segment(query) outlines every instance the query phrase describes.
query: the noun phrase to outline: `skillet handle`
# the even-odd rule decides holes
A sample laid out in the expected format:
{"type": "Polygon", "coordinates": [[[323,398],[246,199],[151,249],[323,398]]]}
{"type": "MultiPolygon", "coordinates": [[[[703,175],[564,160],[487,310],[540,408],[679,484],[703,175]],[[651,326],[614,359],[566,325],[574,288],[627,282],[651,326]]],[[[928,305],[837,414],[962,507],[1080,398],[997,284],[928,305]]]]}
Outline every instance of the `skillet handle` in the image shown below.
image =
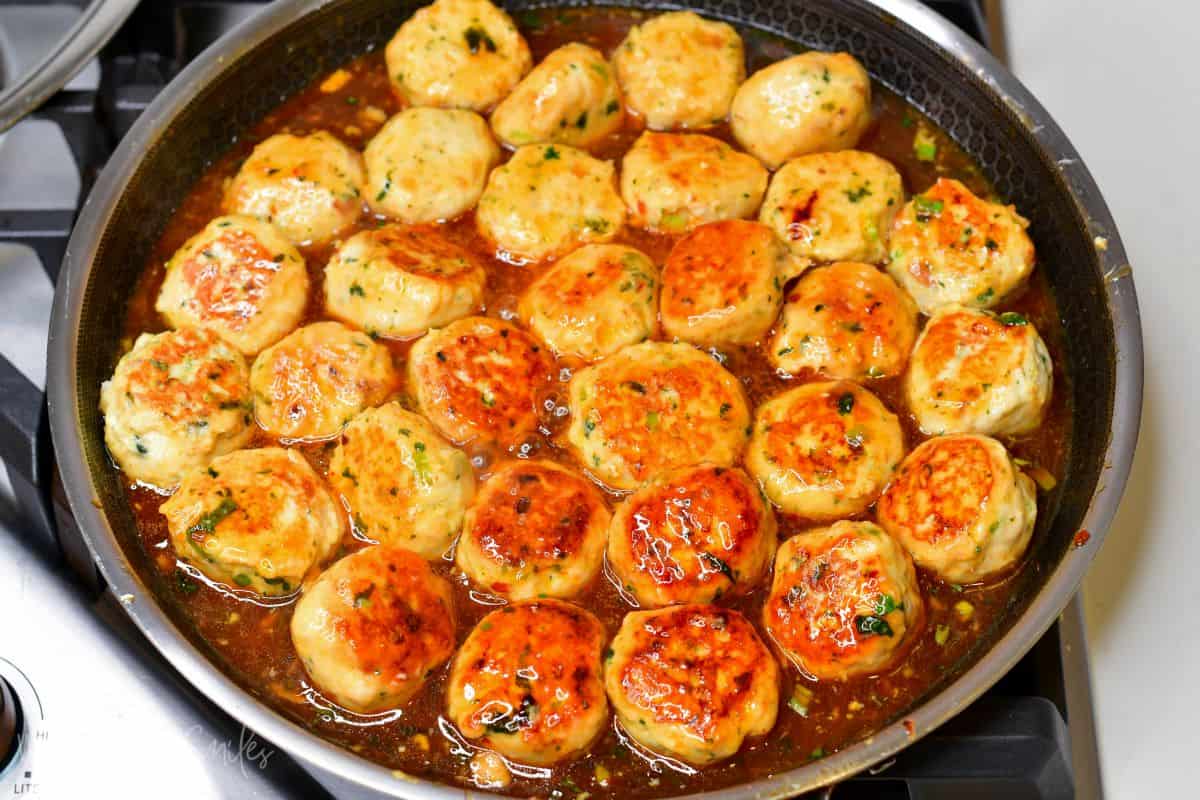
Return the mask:
{"type": "Polygon", "coordinates": [[[0,458],[4,462],[13,491],[16,507],[23,524],[17,527],[30,534],[30,543],[47,554],[60,555],[50,497],[50,440],[47,409],[44,394],[4,357],[0,354],[0,458]]]}

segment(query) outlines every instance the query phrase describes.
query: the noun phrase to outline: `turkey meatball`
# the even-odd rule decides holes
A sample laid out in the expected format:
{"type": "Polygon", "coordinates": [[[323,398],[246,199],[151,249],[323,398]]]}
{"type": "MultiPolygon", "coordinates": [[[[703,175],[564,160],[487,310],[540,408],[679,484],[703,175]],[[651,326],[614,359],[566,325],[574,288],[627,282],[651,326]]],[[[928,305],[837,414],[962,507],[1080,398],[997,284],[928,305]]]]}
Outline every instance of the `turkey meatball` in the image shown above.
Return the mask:
{"type": "Polygon", "coordinates": [[[490,171],[500,160],[500,151],[483,118],[474,112],[456,109],[409,108],[392,117],[369,142],[364,152],[367,177],[366,196],[372,210],[410,224],[439,222],[460,216],[476,206],[490,171]]]}
{"type": "Polygon", "coordinates": [[[776,62],[755,73],[741,86],[733,100],[730,115],[732,132],[739,143],[769,168],[775,169],[791,158],[809,153],[853,149],[871,121],[871,90],[869,74],[854,57],[846,53],[828,53],[811,51],[776,62]]]}
{"type": "Polygon", "coordinates": [[[520,314],[532,331],[558,355],[592,361],[611,354],[625,346],[641,342],[651,337],[655,331],[659,280],[657,268],[648,256],[633,248],[622,245],[585,245],[559,261],[526,289],[520,303],[520,314]]]}
{"type": "Polygon", "coordinates": [[[683,605],[664,609],[628,613],[611,645],[605,666],[605,687],[617,716],[628,735],[651,750],[702,767],[733,755],[740,749],[745,738],[766,735],[775,725],[779,699],[779,672],[775,660],[750,623],[738,612],[709,605],[683,605]]]}
{"type": "Polygon", "coordinates": [[[545,599],[507,606],[487,615],[471,632],[455,657],[447,690],[447,710],[449,718],[465,736],[516,761],[539,766],[549,766],[582,754],[607,726],[608,710],[601,674],[601,657],[607,634],[599,621],[589,612],[559,600],[545,599]]]}
{"type": "Polygon", "coordinates": [[[726,23],[705,19],[689,11],[663,13],[633,27],[612,57],[628,107],[652,129],[707,128],[720,124],[727,116],[735,94],[745,77],[745,60],[742,40],[736,30],[726,23]]]}
{"type": "Polygon", "coordinates": [[[362,410],[383,403],[399,386],[399,377],[393,366],[390,351],[364,334],[350,330],[339,323],[326,321],[312,324],[299,329],[280,342],[259,354],[251,369],[250,377],[256,420],[267,432],[288,441],[320,440],[336,436],[348,421],[362,410]]]}
{"type": "Polygon", "coordinates": [[[942,306],[953,304],[985,309],[996,306],[1025,285],[1035,263],[1034,247],[1026,231],[1029,223],[1014,208],[981,200],[957,180],[941,178],[932,188],[913,197],[896,216],[892,229],[889,272],[915,299],[922,312],[930,314],[942,306]]]}
{"type": "Polygon", "coordinates": [[[361,413],[346,427],[329,463],[329,481],[349,509],[357,535],[379,543],[406,548],[430,559],[440,558],[448,549],[461,528],[466,509],[476,489],[468,456],[445,442],[423,418],[393,402],[361,413]]]}
{"type": "Polygon", "coordinates": [[[339,560],[307,588],[297,603],[291,623],[291,639],[308,675],[323,694],[350,711],[367,714],[403,707],[434,671],[451,657],[455,643],[455,627],[450,584],[433,573],[427,563],[411,550],[376,545],[339,560]]]}
{"type": "Polygon", "coordinates": [[[183,245],[166,264],[166,273],[154,307],[170,326],[176,328],[195,326],[212,330],[250,357],[280,339],[300,323],[308,298],[309,282],[304,259],[272,225],[244,216],[217,217],[183,245]]]}
{"type": "Polygon", "coordinates": [[[437,0],[432,4],[419,9],[400,28],[385,49],[386,66],[394,89],[409,105],[469,109],[480,112],[490,110],[513,89],[533,65],[528,46],[508,14],[487,0],[437,0]]]}
{"type": "Polygon", "coordinates": [[[891,377],[902,374],[917,335],[918,314],[915,303],[887,274],[866,263],[842,262],[807,273],[788,295],[781,318],[768,351],[771,362],[779,369],[792,374],[812,371],[836,378],[855,379],[891,377]]]}
{"type": "Polygon", "coordinates": [[[918,338],[905,379],[904,390],[909,407],[925,434],[972,432],[993,435],[1020,435],[1034,430],[1041,424],[1052,393],[1053,371],[1047,348],[1033,325],[1022,315],[1013,311],[1000,315],[953,306],[935,313],[918,338]]]}
{"type": "Polygon", "coordinates": [[[538,405],[551,377],[553,362],[547,353],[529,334],[504,321],[481,317],[469,317],[429,333],[413,346],[408,360],[408,383],[423,413],[450,441],[461,444],[478,439],[495,442],[503,447],[512,448],[521,445],[538,425],[538,405]]]}
{"type": "Polygon", "coordinates": [[[568,386],[571,423],[567,433],[568,442],[583,465],[608,487],[619,490],[634,489],[663,471],[708,462],[720,466],[731,466],[741,453],[746,440],[750,414],[740,382],[711,357],[686,344],[647,342],[624,349],[600,362],[575,373],[568,386]]]}
{"type": "Polygon", "coordinates": [[[633,494],[618,507],[612,523],[607,552],[609,566],[625,592],[631,595],[641,607],[655,607],[681,603],[709,603],[722,597],[742,595],[755,587],[768,570],[776,545],[775,518],[756,486],[742,470],[704,465],[666,472],[633,494]]]}
{"type": "Polygon", "coordinates": [[[402,339],[420,335],[430,328],[445,325],[470,314],[481,305],[486,281],[486,271],[472,253],[445,238],[436,227],[387,225],[357,233],[337,250],[325,269],[324,293],[327,313],[375,335],[402,339]]]}
{"type": "Polygon", "coordinates": [[[363,211],[362,190],[365,174],[361,155],[327,132],[320,131],[304,136],[277,134],[258,144],[226,189],[223,206],[231,213],[243,214],[273,223],[293,244],[318,245],[331,241],[354,223],[363,211]]]}
{"type": "Polygon", "coordinates": [[[616,190],[614,164],[593,158],[584,152],[565,145],[530,145],[519,148],[508,162],[492,172],[479,205],[476,220],[480,232],[497,246],[509,260],[538,261],[562,255],[584,244],[611,241],[624,225],[625,207],[616,190]]]}
{"type": "Polygon", "coordinates": [[[213,459],[208,466],[185,474],[176,493],[160,506],[176,555],[218,583],[245,588],[266,596],[285,595],[295,591],[335,550],[345,530],[342,512],[317,474],[296,451],[273,447],[238,451],[213,459]]]}
{"type": "Polygon", "coordinates": [[[490,591],[517,601],[544,597],[573,598],[589,585],[600,571],[611,516],[599,491],[584,477],[552,462],[515,460],[500,465],[485,482],[467,511],[463,531],[456,548],[456,563],[473,580],[490,591]]]}
{"type": "Polygon", "coordinates": [[[751,221],[728,220],[701,226],[676,242],[664,266],[660,313],[664,330],[671,336],[699,344],[716,345],[753,343],[765,336],[778,315],[787,281],[804,270],[808,262],[797,260],[766,226],[751,221]]]}
{"type": "Polygon", "coordinates": [[[953,583],[975,583],[1011,569],[1018,562],[1028,546],[1036,520],[1036,491],[1032,480],[1018,470],[1002,444],[986,436],[967,434],[929,438],[904,459],[895,478],[881,497],[877,508],[879,523],[904,545],[917,563],[953,583]]]}
{"type": "Polygon", "coordinates": [[[540,143],[557,143],[586,148],[598,143],[620,128],[624,119],[620,91],[608,62],[600,51],[580,43],[570,43],[558,48],[545,57],[496,108],[491,117],[491,125],[497,137],[511,147],[540,143]]]}
{"type": "Polygon", "coordinates": [[[904,435],[897,418],[874,394],[849,381],[806,384],[784,392],[758,407],[746,459],[747,470],[756,477],[768,497],[783,511],[816,520],[831,520],[860,513],[876,500],[904,455],[904,435]]]}
{"type": "Polygon", "coordinates": [[[797,256],[820,261],[850,260],[882,264],[889,254],[887,245],[893,221],[905,200],[901,176],[889,162],[872,154],[858,151],[807,154],[790,160],[773,176],[759,215],[760,221],[770,226],[797,256]]]}
{"type": "Polygon", "coordinates": [[[738,151],[718,139],[700,134],[676,134],[647,131],[640,136],[622,159],[621,194],[629,210],[632,224],[655,231],[674,233],[686,231],[707,222],[751,217],[760,206],[767,184],[767,172],[756,159],[738,151]]]}
{"type": "Polygon", "coordinates": [[[801,533],[782,543],[776,556],[774,581],[763,610],[763,624],[773,641],[804,675],[819,679],[842,680],[859,675],[877,674],[889,668],[906,649],[921,621],[923,604],[914,566],[907,552],[881,528],[869,522],[840,521],[830,527],[801,533]]]}
{"type": "Polygon", "coordinates": [[[197,328],[182,328],[176,331],[141,335],[117,365],[111,379],[100,387],[100,409],[104,417],[104,440],[110,454],[130,479],[169,492],[186,474],[206,465],[212,458],[244,447],[253,435],[249,373],[242,354],[211,331],[197,328]]]}

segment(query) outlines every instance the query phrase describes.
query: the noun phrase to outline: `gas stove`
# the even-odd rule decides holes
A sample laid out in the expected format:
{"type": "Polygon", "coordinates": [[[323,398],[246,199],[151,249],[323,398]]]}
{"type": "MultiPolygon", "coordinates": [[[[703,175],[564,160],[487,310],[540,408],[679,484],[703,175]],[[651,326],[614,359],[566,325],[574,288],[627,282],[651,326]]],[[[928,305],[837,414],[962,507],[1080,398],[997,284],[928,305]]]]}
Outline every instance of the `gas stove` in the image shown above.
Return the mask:
{"type": "MultiPolygon", "coordinates": [[[[7,464],[9,481],[0,472],[0,797],[142,797],[182,788],[186,797],[287,798],[363,797],[363,792],[301,765],[197,694],[133,628],[94,570],[57,497],[58,525],[45,517],[40,492],[27,478],[37,473],[44,485],[52,470],[44,416],[0,419],[0,441],[24,460],[7,464]]],[[[106,157],[157,93],[187,61],[261,6],[259,2],[143,1],[105,50],[39,110],[0,138],[0,393],[35,397],[44,387],[45,339],[54,281],[77,210],[106,157]]],[[[1008,675],[973,706],[893,760],[815,797],[926,800],[961,797],[1050,800],[1101,797],[1081,613],[1073,602],[1061,620],[1008,675]]],[[[0,77],[12,78],[47,51],[82,13],[77,5],[0,1],[0,77]]],[[[930,0],[930,5],[1003,57],[997,4],[980,0],[930,0]]]]}

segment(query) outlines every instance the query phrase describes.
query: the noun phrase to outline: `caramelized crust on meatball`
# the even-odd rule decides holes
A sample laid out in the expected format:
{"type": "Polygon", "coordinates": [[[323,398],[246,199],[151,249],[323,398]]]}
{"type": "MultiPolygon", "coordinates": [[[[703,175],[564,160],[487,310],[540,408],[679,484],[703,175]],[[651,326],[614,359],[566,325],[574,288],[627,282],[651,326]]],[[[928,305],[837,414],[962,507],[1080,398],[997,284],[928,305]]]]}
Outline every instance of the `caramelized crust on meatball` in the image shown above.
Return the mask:
{"type": "Polygon", "coordinates": [[[489,172],[500,161],[500,150],[483,118],[474,112],[458,109],[408,108],[393,116],[369,142],[363,154],[367,172],[366,197],[372,209],[410,224],[429,223],[456,218],[473,208],[481,195],[489,172]]]}
{"type": "Polygon", "coordinates": [[[647,131],[640,136],[622,159],[621,193],[630,213],[630,221],[637,226],[660,232],[682,232],[708,222],[751,217],[758,209],[767,185],[767,172],[755,158],[737,151],[721,140],[700,134],[676,134],[647,131]]]}
{"type": "Polygon", "coordinates": [[[702,129],[720,124],[727,116],[736,91],[745,77],[744,48],[740,36],[732,26],[722,22],[707,20],[690,11],[662,13],[632,28],[612,57],[628,107],[654,131],[681,128],[702,129]]]}
{"type": "Polygon", "coordinates": [[[903,372],[917,336],[918,313],[915,303],[887,274],[868,264],[841,262],[807,273],[788,295],[780,321],[768,351],[768,357],[777,368],[792,374],[812,371],[836,378],[855,379],[892,377],[903,372]]]}
{"type": "Polygon", "coordinates": [[[342,513],[318,475],[297,452],[277,447],[237,451],[212,460],[211,464],[186,475],[175,494],[160,506],[177,556],[217,582],[247,588],[264,595],[287,595],[299,587],[302,581],[332,553],[346,529],[342,513]]]}
{"type": "Polygon", "coordinates": [[[594,48],[575,42],[558,48],[546,56],[497,107],[490,118],[497,137],[512,147],[540,143],[560,143],[582,148],[590,147],[621,128],[624,118],[620,91],[604,54],[594,48]]]}
{"type": "Polygon", "coordinates": [[[772,178],[759,218],[779,235],[797,256],[822,261],[849,260],[881,264],[887,259],[889,237],[893,220],[904,202],[902,178],[892,164],[870,153],[855,151],[809,154],[788,161],[772,178]]]}
{"type": "Polygon", "coordinates": [[[486,481],[467,512],[463,530],[455,551],[458,566],[479,585],[515,601],[546,597],[571,598],[591,583],[600,571],[611,516],[599,491],[585,478],[552,462],[515,460],[500,465],[486,481]]]}
{"type": "Polygon", "coordinates": [[[612,241],[624,226],[626,209],[616,189],[615,169],[611,162],[599,160],[578,149],[561,145],[529,145],[519,148],[509,161],[491,173],[476,215],[477,226],[481,234],[494,243],[508,260],[537,261],[563,255],[584,244],[612,241]]]}
{"type": "Polygon", "coordinates": [[[776,169],[789,159],[809,153],[852,149],[869,125],[871,117],[871,88],[869,75],[860,63],[850,54],[810,51],[776,62],[756,72],[741,86],[733,100],[730,113],[731,129],[738,142],[771,169],[776,169]]]}
{"type": "Polygon", "coordinates": [[[255,417],[260,425],[271,434],[287,440],[318,440],[336,436],[349,420],[364,409],[382,403],[399,387],[400,379],[393,366],[390,352],[364,334],[353,331],[336,322],[319,322],[301,328],[259,355],[251,370],[251,384],[254,394],[255,417]]]}
{"type": "Polygon", "coordinates": [[[533,65],[528,46],[508,14],[487,0],[437,0],[430,5],[420,8],[400,28],[385,49],[386,64],[393,88],[408,105],[468,109],[483,112],[493,107],[512,90],[533,65]]]}
{"type": "Polygon", "coordinates": [[[591,361],[611,354],[625,346],[641,342],[651,337],[655,330],[659,280],[658,269],[648,256],[633,248],[622,245],[585,245],[559,261],[531,285],[521,299],[520,314],[529,326],[556,354],[591,361]]]}
{"type": "Polygon", "coordinates": [[[1034,246],[1026,232],[1029,223],[1013,207],[981,200],[957,180],[940,178],[935,185],[906,204],[895,219],[892,233],[889,272],[915,299],[922,312],[929,315],[942,306],[955,304],[984,309],[995,307],[1025,285],[1035,263],[1034,246]]]}
{"type": "Polygon", "coordinates": [[[689,345],[647,342],[626,348],[595,365],[576,372],[569,385],[570,426],[567,439],[577,456],[590,473],[613,489],[633,489],[662,472],[673,468],[709,462],[719,466],[731,466],[740,454],[746,440],[750,414],[740,382],[713,359],[689,345]]]}
{"type": "Polygon", "coordinates": [[[335,253],[325,270],[324,293],[328,313],[375,335],[401,339],[420,335],[430,328],[448,324],[475,311],[482,301],[486,280],[485,269],[470,251],[450,241],[435,227],[388,225],[358,233],[345,242],[335,253]]]}
{"type": "Polygon", "coordinates": [[[773,657],[752,626],[740,613],[710,605],[687,605],[627,614],[611,645],[604,672],[607,694],[625,731],[639,743],[656,752],[674,756],[696,766],[704,766],[736,754],[746,737],[766,735],[775,724],[779,699],[779,673],[773,657]]]}
{"type": "Polygon", "coordinates": [[[917,341],[905,380],[905,394],[910,410],[926,434],[970,432],[997,435],[1019,435],[1036,429],[1041,424],[1052,393],[1053,371],[1047,349],[1036,329],[1023,315],[1013,312],[998,315],[951,305],[934,314],[917,341]]]}
{"type": "Polygon", "coordinates": [[[667,472],[634,493],[618,507],[612,523],[608,549],[608,563],[625,591],[633,595],[641,607],[654,607],[680,603],[708,603],[725,596],[744,594],[756,586],[768,569],[776,546],[775,518],[756,486],[742,470],[706,465],[667,472]]]}
{"type": "Polygon", "coordinates": [[[897,417],[872,393],[856,384],[841,381],[805,384],[778,395],[758,408],[745,462],[748,470],[761,484],[767,496],[784,511],[816,520],[831,520],[860,513],[876,500],[904,455],[904,436],[897,417]]]}
{"type": "Polygon", "coordinates": [[[477,439],[494,441],[507,449],[518,446],[535,430],[538,422],[537,405],[551,376],[553,360],[529,334],[504,321],[481,317],[470,317],[431,332],[417,342],[411,350],[408,366],[409,385],[426,417],[450,440],[461,444],[477,439]]]}
{"type": "Polygon", "coordinates": [[[111,379],[100,387],[100,409],[105,419],[105,445],[128,478],[166,490],[174,488],[185,475],[217,456],[242,448],[253,435],[248,369],[241,354],[211,331],[196,328],[184,328],[159,334],[142,334],[118,363],[111,379]]]}
{"type": "Polygon", "coordinates": [[[366,714],[401,707],[417,692],[428,676],[452,656],[455,643],[455,626],[450,584],[436,575],[419,555],[407,550],[379,545],[364,549],[337,562],[308,587],[298,602],[290,625],[293,644],[311,679],[325,695],[348,710],[366,714]]]}
{"type": "Polygon", "coordinates": [[[774,583],[762,613],[765,629],[784,653],[804,674],[820,679],[841,680],[857,675],[877,674],[893,664],[911,640],[922,616],[923,604],[913,565],[907,553],[883,530],[872,523],[841,521],[828,528],[805,532],[783,542],[776,557],[774,583]]]}
{"type": "Polygon", "coordinates": [[[362,189],[366,175],[361,155],[327,132],[319,131],[305,136],[277,134],[258,144],[227,188],[223,203],[228,212],[248,215],[274,224],[292,243],[318,245],[332,240],[356,221],[363,209],[362,189]]]}
{"type": "Polygon", "coordinates": [[[956,435],[931,438],[916,448],[902,463],[893,481],[880,499],[877,511],[880,524],[905,546],[918,564],[938,573],[945,580],[960,584],[982,581],[1010,569],[1024,554],[1034,529],[1037,509],[1034,482],[1016,468],[1002,444],[988,437],[976,435],[956,435]]]}
{"type": "Polygon", "coordinates": [[[589,612],[559,600],[541,600],[507,606],[491,613],[475,626],[455,658],[447,691],[447,714],[464,735],[517,761],[545,767],[579,755],[600,735],[608,719],[608,710],[601,674],[601,657],[606,637],[602,624],[589,612]]]}
{"type": "Polygon", "coordinates": [[[329,462],[329,481],[350,511],[357,535],[371,540],[412,550],[430,559],[442,557],[459,531],[476,485],[467,455],[446,443],[423,418],[394,402],[363,412],[348,424],[329,462]]]}
{"type": "Polygon", "coordinates": [[[299,323],[307,302],[309,283],[304,259],[272,225],[244,216],[224,216],[215,219],[183,245],[166,264],[166,274],[154,307],[173,328],[199,326],[215,332],[246,355],[253,355],[282,338],[299,323]]]}
{"type": "Polygon", "coordinates": [[[767,333],[778,314],[787,281],[804,270],[808,263],[795,259],[769,228],[756,222],[736,219],[702,225],[677,242],[664,265],[660,314],[664,330],[671,336],[701,344],[743,344],[756,342],[767,333]]]}

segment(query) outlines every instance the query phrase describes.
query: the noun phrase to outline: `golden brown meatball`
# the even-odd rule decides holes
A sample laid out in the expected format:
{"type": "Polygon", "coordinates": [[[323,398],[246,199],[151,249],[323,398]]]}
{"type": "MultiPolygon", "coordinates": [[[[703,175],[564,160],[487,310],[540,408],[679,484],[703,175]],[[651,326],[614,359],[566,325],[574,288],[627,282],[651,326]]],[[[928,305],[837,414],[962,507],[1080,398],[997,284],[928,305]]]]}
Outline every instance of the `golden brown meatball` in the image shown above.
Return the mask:
{"type": "Polygon", "coordinates": [[[872,523],[841,521],[830,527],[801,533],[782,543],[776,556],[774,584],[763,610],[764,627],[783,652],[804,674],[820,679],[841,680],[857,675],[877,674],[893,664],[911,640],[922,616],[922,599],[911,559],[904,549],[883,530],[872,523]]]}
{"type": "Polygon", "coordinates": [[[337,435],[349,420],[364,409],[384,402],[399,386],[400,380],[393,366],[390,352],[364,334],[353,331],[336,322],[318,322],[299,329],[256,357],[250,376],[256,420],[268,432],[289,441],[326,439],[337,435]]]}
{"type": "Polygon", "coordinates": [[[448,549],[460,529],[475,488],[474,476],[467,455],[446,443],[423,418],[394,402],[363,412],[348,424],[329,462],[328,479],[349,510],[358,536],[389,545],[403,547],[432,560],[441,557],[448,549]]]}
{"type": "Polygon", "coordinates": [[[918,338],[905,379],[905,397],[923,432],[931,434],[970,432],[994,435],[1017,435],[1033,431],[1041,424],[1052,393],[1053,371],[1047,349],[1035,327],[1022,315],[1013,311],[999,315],[951,305],[935,313],[918,338]]]}
{"type": "Polygon", "coordinates": [[[477,439],[494,441],[506,448],[518,447],[536,429],[538,421],[537,406],[551,376],[553,364],[547,353],[529,334],[504,321],[480,317],[469,317],[429,333],[412,347],[408,364],[409,385],[426,417],[451,441],[461,444],[477,439]]]}
{"type": "Polygon", "coordinates": [[[740,613],[710,605],[686,605],[627,614],[610,648],[605,667],[605,684],[608,696],[625,731],[639,743],[656,752],[671,755],[697,766],[704,766],[735,754],[747,737],[766,735],[775,725],[779,699],[779,670],[773,657],[752,626],[740,613]]]}
{"type": "Polygon", "coordinates": [[[1025,285],[1035,263],[1034,247],[1026,232],[1029,222],[1016,212],[1015,207],[988,202],[977,197],[957,180],[940,178],[932,188],[913,197],[898,214],[893,225],[889,272],[914,298],[924,314],[931,314],[940,307],[952,304],[984,309],[995,307],[1025,285]]]}
{"type": "Polygon", "coordinates": [[[1024,555],[1034,528],[1037,512],[1035,483],[1016,468],[1003,445],[987,436],[957,435],[931,438],[916,448],[902,463],[895,478],[880,499],[877,511],[880,524],[905,546],[918,564],[938,573],[945,580],[957,583],[975,583],[1010,569],[1024,555]]]}
{"type": "Polygon", "coordinates": [[[804,270],[808,263],[795,259],[769,228],[756,222],[740,220],[729,220],[701,226],[677,242],[664,265],[660,312],[663,328],[669,336],[700,344],[746,344],[755,342],[766,335],[778,314],[787,281],[804,270]]]}
{"type": "Polygon", "coordinates": [[[324,293],[327,313],[375,335],[402,339],[422,334],[430,328],[445,325],[472,313],[481,305],[486,281],[486,271],[470,251],[450,241],[435,227],[388,225],[358,233],[346,241],[335,253],[325,270],[324,293]]]}
{"type": "Polygon", "coordinates": [[[860,513],[876,500],[904,455],[904,436],[898,420],[875,395],[852,382],[808,383],[780,394],[758,408],[746,459],[747,470],[759,481],[768,497],[784,511],[817,520],[831,520],[860,513]]]}
{"type": "Polygon", "coordinates": [[[419,9],[400,28],[385,49],[387,69],[395,91],[410,105],[468,109],[483,112],[493,107],[512,90],[533,65],[528,46],[508,14],[487,0],[437,0],[432,4],[419,9]]]}
{"type": "Polygon", "coordinates": [[[337,562],[307,588],[297,604],[291,623],[291,636],[295,649],[312,681],[325,695],[350,711],[367,714],[404,706],[431,674],[451,656],[455,642],[454,613],[449,583],[433,573],[421,556],[406,550],[379,545],[366,548],[337,562]]]}
{"type": "Polygon", "coordinates": [[[662,13],[632,28],[612,57],[628,107],[652,129],[707,128],[721,123],[727,116],[736,91],[745,77],[744,48],[738,32],[726,23],[705,19],[690,11],[662,13]]]}
{"type": "Polygon", "coordinates": [[[537,261],[563,255],[584,244],[608,242],[617,236],[624,224],[625,206],[617,192],[614,165],[567,145],[527,145],[518,149],[509,161],[492,171],[477,211],[476,220],[479,231],[502,251],[501,255],[509,261],[537,261]]]}
{"type": "Polygon", "coordinates": [[[773,176],[759,216],[760,221],[770,226],[797,256],[820,261],[856,261],[881,264],[887,259],[892,222],[904,202],[902,178],[892,164],[870,153],[855,151],[807,154],[790,160],[773,176]]]}
{"type": "Polygon", "coordinates": [[[570,427],[566,436],[577,457],[591,474],[613,489],[633,489],[662,472],[673,468],[709,462],[719,466],[731,466],[740,454],[746,440],[750,413],[740,382],[713,359],[689,345],[647,342],[624,349],[594,365],[576,372],[569,383],[570,427]]]}
{"type": "Polygon", "coordinates": [[[609,565],[625,592],[631,593],[641,607],[654,607],[682,603],[709,603],[726,596],[743,594],[755,587],[768,570],[777,543],[774,516],[756,486],[742,470],[705,465],[666,472],[630,496],[618,508],[612,522],[607,555],[609,565]]]}
{"type": "Polygon", "coordinates": [[[619,129],[624,121],[620,92],[608,62],[600,51],[580,43],[569,43],[549,53],[496,108],[491,117],[491,125],[497,137],[512,147],[540,143],[558,143],[584,148],[594,145],[619,129]]]}
{"type": "Polygon", "coordinates": [[[500,465],[485,482],[467,512],[462,533],[456,548],[456,563],[473,580],[490,591],[517,601],[547,597],[572,598],[589,585],[600,571],[611,516],[599,491],[585,477],[552,462],[515,460],[500,465]]]}
{"type": "Polygon", "coordinates": [[[630,213],[630,221],[637,226],[660,232],[682,232],[708,222],[751,217],[759,207],[767,185],[767,172],[756,159],[738,151],[718,139],[700,134],[674,134],[649,131],[642,134],[624,156],[621,171],[621,193],[630,213]]]}
{"type": "Polygon", "coordinates": [[[173,489],[187,473],[206,465],[214,457],[237,450],[248,443],[253,434],[248,368],[241,354],[211,331],[196,328],[184,328],[159,334],[142,334],[118,363],[111,379],[100,387],[100,409],[104,417],[106,449],[129,478],[165,490],[173,489]]]}
{"type": "Polygon", "coordinates": [[[606,637],[603,626],[592,614],[568,603],[550,599],[510,605],[487,615],[471,632],[455,658],[447,691],[447,715],[465,736],[520,762],[542,766],[553,765],[584,752],[606,727],[608,711],[601,675],[601,657],[606,637]]]}
{"type": "Polygon", "coordinates": [[[174,495],[161,505],[176,554],[215,581],[252,590],[263,595],[286,595],[293,591],[329,557],[343,535],[345,526],[342,510],[335,502],[320,478],[296,451],[273,447],[238,451],[213,459],[208,466],[187,474],[174,495]]]}
{"type": "Polygon", "coordinates": [[[775,367],[793,375],[811,371],[835,378],[855,379],[892,377],[903,373],[917,335],[918,314],[915,303],[887,274],[868,264],[841,262],[807,273],[788,295],[779,324],[767,354],[775,367]]]}
{"type": "Polygon", "coordinates": [[[869,74],[854,57],[846,53],[828,53],[811,51],[776,62],[755,73],[741,86],[733,100],[730,113],[731,129],[740,144],[769,168],[775,169],[789,159],[808,153],[852,149],[871,122],[871,88],[869,74]]]}
{"type": "Polygon", "coordinates": [[[272,223],[293,243],[318,245],[328,242],[351,226],[363,211],[362,187],[366,178],[361,155],[324,130],[305,136],[277,133],[256,146],[226,190],[223,203],[228,212],[247,215],[272,223]]]}
{"type": "Polygon", "coordinates": [[[648,256],[633,248],[622,245],[585,245],[557,262],[527,289],[520,302],[520,314],[532,330],[559,356],[570,356],[590,361],[612,354],[623,347],[641,342],[653,336],[657,322],[658,270],[648,256]]]}
{"type": "Polygon", "coordinates": [[[272,225],[244,216],[217,217],[183,245],[166,264],[166,274],[154,307],[172,327],[203,327],[215,332],[246,355],[253,355],[282,338],[299,324],[307,302],[309,283],[304,259],[272,225]]]}

